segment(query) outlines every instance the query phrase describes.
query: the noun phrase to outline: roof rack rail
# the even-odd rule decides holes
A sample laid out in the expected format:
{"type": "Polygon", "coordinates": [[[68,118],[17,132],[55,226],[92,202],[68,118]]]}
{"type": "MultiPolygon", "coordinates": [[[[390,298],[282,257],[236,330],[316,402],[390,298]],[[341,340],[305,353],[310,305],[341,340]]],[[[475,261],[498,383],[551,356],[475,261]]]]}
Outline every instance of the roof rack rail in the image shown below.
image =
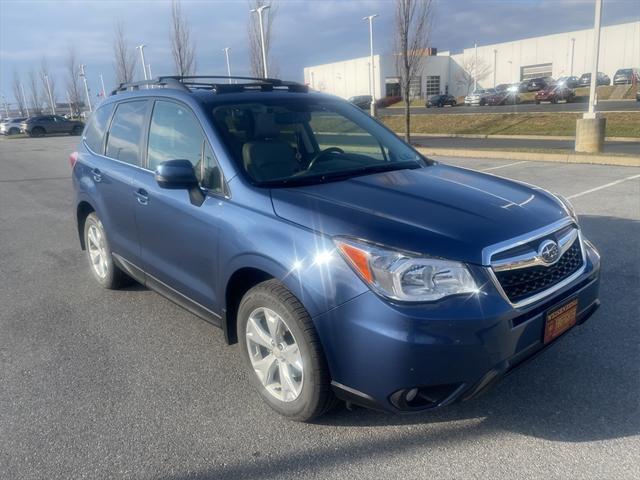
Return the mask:
{"type": "Polygon", "coordinates": [[[193,89],[203,89],[210,90],[217,94],[226,93],[233,93],[245,91],[272,91],[275,89],[285,89],[291,92],[299,92],[304,93],[308,92],[308,86],[300,83],[282,80],[274,78],[265,78],[238,76],[204,75],[184,76],[179,76],[160,76],[155,79],[125,83],[121,83],[116,89],[111,92],[111,95],[115,95],[120,92],[138,90],[142,87],[147,86],[161,86],[165,88],[173,88],[184,91],[190,91],[193,89]],[[242,83],[231,83],[231,80],[240,80],[245,81],[242,83]],[[210,82],[209,80],[223,80],[226,82],[210,82]]]}
{"type": "Polygon", "coordinates": [[[188,92],[188,88],[178,81],[169,77],[159,77],[155,79],[132,82],[121,83],[117,88],[112,91],[110,95],[115,95],[121,92],[137,90],[144,86],[161,86],[167,88],[174,88],[188,92]]]}

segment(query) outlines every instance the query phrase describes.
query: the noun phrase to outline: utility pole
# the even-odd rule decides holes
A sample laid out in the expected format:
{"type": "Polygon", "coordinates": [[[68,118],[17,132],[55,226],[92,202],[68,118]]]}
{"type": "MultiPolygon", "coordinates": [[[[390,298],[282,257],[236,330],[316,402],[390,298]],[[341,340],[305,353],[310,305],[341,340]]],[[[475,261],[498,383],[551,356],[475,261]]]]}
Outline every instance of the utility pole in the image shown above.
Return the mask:
{"type": "Polygon", "coordinates": [[[148,76],[150,80],[153,79],[152,71],[151,68],[151,64],[147,64],[148,76]]]}
{"type": "Polygon", "coordinates": [[[574,64],[574,56],[575,42],[575,38],[571,38],[571,50],[570,69],[570,76],[573,76],[574,64]]]}
{"type": "Polygon", "coordinates": [[[102,93],[103,101],[106,97],[106,91],[104,83],[103,76],[102,74],[99,74],[102,88],[102,93]]]}
{"type": "Polygon", "coordinates": [[[55,107],[54,103],[51,89],[48,75],[44,75],[45,84],[46,82],[48,96],[51,109],[51,113],[54,115],[56,114],[55,107]]]}
{"type": "Polygon", "coordinates": [[[375,86],[374,56],[373,43],[373,20],[380,15],[375,14],[369,16],[363,17],[363,20],[368,21],[369,25],[370,60],[370,94],[371,98],[370,109],[370,115],[375,118],[376,114],[376,109],[375,86]]]}
{"type": "Polygon", "coordinates": [[[577,119],[576,129],[575,150],[579,152],[595,153],[601,152],[603,148],[606,126],[606,118],[599,116],[595,109],[595,105],[597,102],[596,94],[600,39],[602,0],[595,0],[594,29],[594,40],[592,56],[592,64],[588,111],[584,114],[582,119],[577,119]]]}
{"type": "Polygon", "coordinates": [[[136,47],[136,48],[140,50],[141,59],[141,63],[143,70],[144,80],[148,80],[147,74],[146,65],[144,54],[144,48],[147,46],[144,44],[142,44],[136,47]]]}
{"type": "Polygon", "coordinates": [[[474,45],[475,52],[474,69],[474,91],[478,90],[477,89],[477,77],[478,63],[477,44],[476,42],[474,45]]]}
{"type": "Polygon", "coordinates": [[[20,84],[21,93],[22,93],[23,100],[25,107],[27,117],[30,117],[30,115],[27,102],[25,93],[24,88],[22,84],[20,84]]]}
{"type": "Polygon", "coordinates": [[[264,35],[263,20],[262,15],[263,11],[271,7],[268,5],[264,5],[256,9],[251,9],[250,12],[258,14],[259,20],[259,26],[261,41],[261,47],[263,64],[264,78],[268,78],[266,55],[265,40],[264,35]]]}
{"type": "Polygon", "coordinates": [[[230,47],[225,47],[223,50],[225,54],[226,58],[227,72],[229,77],[228,82],[230,85],[232,82],[230,77],[231,77],[230,61],[229,54],[230,47]]]}
{"type": "Polygon", "coordinates": [[[89,112],[92,112],[92,106],[89,91],[85,73],[84,69],[87,65],[81,64],[80,67],[80,71],[81,71],[80,75],[83,79],[83,82],[86,96],[89,109],[89,112]]]}

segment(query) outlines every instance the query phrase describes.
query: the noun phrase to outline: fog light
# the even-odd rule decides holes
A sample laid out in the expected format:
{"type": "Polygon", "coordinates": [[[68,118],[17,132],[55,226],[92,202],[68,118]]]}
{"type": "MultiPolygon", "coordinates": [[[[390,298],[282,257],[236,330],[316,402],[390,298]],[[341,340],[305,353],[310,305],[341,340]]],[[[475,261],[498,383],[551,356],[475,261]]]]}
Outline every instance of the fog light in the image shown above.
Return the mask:
{"type": "Polygon", "coordinates": [[[407,402],[412,402],[416,397],[418,393],[418,389],[416,388],[412,388],[406,393],[405,398],[407,402]]]}

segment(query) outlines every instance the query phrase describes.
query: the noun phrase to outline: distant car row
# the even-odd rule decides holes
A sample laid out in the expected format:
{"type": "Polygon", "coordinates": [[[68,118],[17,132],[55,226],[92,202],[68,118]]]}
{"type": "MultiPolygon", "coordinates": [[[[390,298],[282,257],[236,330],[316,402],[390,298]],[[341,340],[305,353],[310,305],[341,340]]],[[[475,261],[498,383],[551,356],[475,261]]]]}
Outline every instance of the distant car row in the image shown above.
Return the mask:
{"type": "Polygon", "coordinates": [[[7,135],[26,134],[33,137],[38,137],[50,134],[59,134],[66,133],[74,135],[80,135],[84,128],[84,123],[77,121],[68,119],[64,117],[56,115],[39,115],[39,116],[5,119],[0,122],[0,134],[7,135]]]}

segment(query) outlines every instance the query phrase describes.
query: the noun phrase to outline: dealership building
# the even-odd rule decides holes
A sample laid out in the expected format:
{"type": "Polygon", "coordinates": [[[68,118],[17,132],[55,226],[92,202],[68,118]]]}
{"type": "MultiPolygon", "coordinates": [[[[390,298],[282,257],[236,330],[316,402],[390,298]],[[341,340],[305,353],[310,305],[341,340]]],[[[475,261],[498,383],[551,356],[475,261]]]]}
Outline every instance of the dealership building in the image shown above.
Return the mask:
{"type": "MultiPolygon", "coordinates": [[[[477,81],[479,88],[487,88],[537,77],[550,76],[555,78],[574,75],[578,76],[591,71],[594,36],[593,28],[487,45],[477,45],[477,69],[475,69],[476,48],[472,46],[459,53],[429,49],[423,57],[422,75],[411,80],[411,94],[415,97],[423,97],[440,93],[449,93],[457,96],[466,94],[473,85],[474,70],[477,70],[477,81]]],[[[370,94],[370,56],[304,68],[304,80],[313,89],[347,98],[352,96],[370,94]]],[[[640,67],[640,21],[604,26],[601,30],[599,61],[599,70],[612,78],[617,69],[640,67]]],[[[373,64],[374,87],[376,98],[399,95],[400,85],[395,64],[395,55],[374,55],[373,64]]]]}

